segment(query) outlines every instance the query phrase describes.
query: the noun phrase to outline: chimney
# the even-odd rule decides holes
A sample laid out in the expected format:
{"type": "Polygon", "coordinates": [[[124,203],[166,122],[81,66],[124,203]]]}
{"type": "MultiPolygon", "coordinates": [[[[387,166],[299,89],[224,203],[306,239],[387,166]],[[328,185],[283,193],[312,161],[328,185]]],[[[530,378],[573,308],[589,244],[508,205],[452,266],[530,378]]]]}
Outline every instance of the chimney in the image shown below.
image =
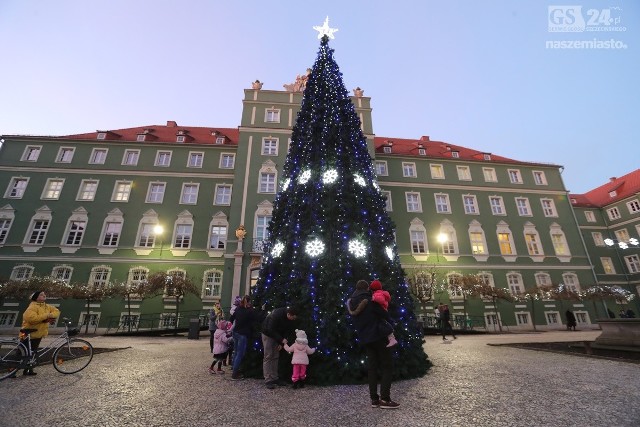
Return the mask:
{"type": "Polygon", "coordinates": [[[430,137],[428,136],[422,136],[421,139],[423,141],[428,141],[426,142],[430,141],[430,137]]]}
{"type": "Polygon", "coordinates": [[[177,127],[177,125],[176,121],[167,121],[167,122],[166,126],[169,127],[177,127]]]}
{"type": "Polygon", "coordinates": [[[610,182],[614,182],[617,178],[618,177],[610,177],[609,180],[610,178],[610,182]]]}

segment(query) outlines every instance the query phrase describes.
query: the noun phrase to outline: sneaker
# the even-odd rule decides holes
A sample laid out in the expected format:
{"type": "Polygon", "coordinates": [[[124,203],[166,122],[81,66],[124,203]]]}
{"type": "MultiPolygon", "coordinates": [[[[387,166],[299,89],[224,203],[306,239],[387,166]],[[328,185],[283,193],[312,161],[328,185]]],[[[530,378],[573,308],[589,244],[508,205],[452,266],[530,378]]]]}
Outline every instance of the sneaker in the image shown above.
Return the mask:
{"type": "Polygon", "coordinates": [[[208,368],[208,370],[209,374],[213,374],[215,373],[214,369],[210,368],[208,368]]]}
{"type": "Polygon", "coordinates": [[[266,384],[266,388],[271,390],[276,388],[278,386],[275,383],[271,382],[267,383],[266,384]]]}
{"type": "Polygon", "coordinates": [[[220,368],[216,370],[216,373],[219,374],[223,374],[226,372],[220,368]]]}
{"type": "Polygon", "coordinates": [[[237,381],[235,380],[243,380],[244,378],[244,376],[242,374],[238,373],[234,373],[233,375],[232,373],[231,380],[237,381]]]}
{"type": "Polygon", "coordinates": [[[381,400],[379,402],[379,407],[382,409],[398,409],[400,405],[397,403],[391,400],[387,401],[381,400]]]}
{"type": "Polygon", "coordinates": [[[371,407],[374,408],[379,408],[380,406],[380,400],[378,399],[376,399],[371,401],[371,407]]]}

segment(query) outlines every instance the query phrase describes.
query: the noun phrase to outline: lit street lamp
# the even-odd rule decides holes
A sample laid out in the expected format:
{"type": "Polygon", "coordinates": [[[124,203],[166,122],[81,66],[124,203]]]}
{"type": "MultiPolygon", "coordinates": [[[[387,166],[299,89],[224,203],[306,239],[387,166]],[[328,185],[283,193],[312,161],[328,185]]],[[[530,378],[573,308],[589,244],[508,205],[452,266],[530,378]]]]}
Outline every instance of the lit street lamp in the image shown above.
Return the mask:
{"type": "Polygon", "coordinates": [[[448,241],[448,237],[445,233],[441,233],[437,235],[437,240],[440,244],[437,258],[439,262],[439,257],[440,251],[444,250],[443,249],[443,245],[448,241]]]}
{"type": "Polygon", "coordinates": [[[153,229],[154,234],[160,241],[160,252],[159,257],[162,258],[163,245],[162,236],[164,229],[162,225],[158,224],[156,224],[153,229]]]}

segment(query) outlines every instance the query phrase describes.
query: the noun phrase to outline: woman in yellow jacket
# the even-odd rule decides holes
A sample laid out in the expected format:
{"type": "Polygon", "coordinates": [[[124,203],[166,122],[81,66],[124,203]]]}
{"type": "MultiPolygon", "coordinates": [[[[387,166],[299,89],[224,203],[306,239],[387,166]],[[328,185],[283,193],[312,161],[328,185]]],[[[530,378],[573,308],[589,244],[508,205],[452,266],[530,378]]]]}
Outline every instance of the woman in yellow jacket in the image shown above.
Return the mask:
{"type": "MultiPolygon", "coordinates": [[[[53,324],[61,312],[56,307],[46,304],[46,295],[44,291],[35,291],[31,297],[32,301],[23,314],[23,318],[22,329],[36,329],[31,334],[31,349],[33,353],[37,350],[42,339],[48,335],[49,324],[53,324]]],[[[25,369],[23,375],[37,375],[32,369],[25,369]]]]}

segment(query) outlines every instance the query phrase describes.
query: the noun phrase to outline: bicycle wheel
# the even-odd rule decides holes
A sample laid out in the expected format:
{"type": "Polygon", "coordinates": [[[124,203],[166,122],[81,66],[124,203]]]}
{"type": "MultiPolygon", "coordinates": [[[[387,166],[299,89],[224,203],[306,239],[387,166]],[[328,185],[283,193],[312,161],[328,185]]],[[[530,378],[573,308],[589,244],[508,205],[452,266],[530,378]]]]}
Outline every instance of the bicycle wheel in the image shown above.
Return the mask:
{"type": "Polygon", "coordinates": [[[82,339],[72,338],[69,341],[56,349],[53,354],[53,365],[56,370],[64,374],[70,374],[78,372],[85,368],[91,361],[93,356],[93,347],[89,342],[82,339]]]}
{"type": "Polygon", "coordinates": [[[0,380],[13,376],[22,365],[25,359],[27,352],[26,348],[19,341],[13,340],[0,340],[0,380]]]}

